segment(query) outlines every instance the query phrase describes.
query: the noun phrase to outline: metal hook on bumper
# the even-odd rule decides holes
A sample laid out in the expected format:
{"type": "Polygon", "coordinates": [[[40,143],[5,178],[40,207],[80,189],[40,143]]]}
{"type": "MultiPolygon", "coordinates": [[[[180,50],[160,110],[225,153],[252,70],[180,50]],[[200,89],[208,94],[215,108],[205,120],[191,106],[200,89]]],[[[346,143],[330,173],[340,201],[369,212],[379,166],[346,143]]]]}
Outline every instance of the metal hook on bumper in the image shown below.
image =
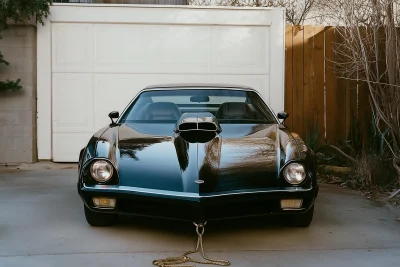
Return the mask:
{"type": "Polygon", "coordinates": [[[193,222],[193,223],[196,227],[196,233],[199,235],[203,235],[205,230],[205,226],[207,223],[208,222],[201,223],[197,223],[193,222]]]}

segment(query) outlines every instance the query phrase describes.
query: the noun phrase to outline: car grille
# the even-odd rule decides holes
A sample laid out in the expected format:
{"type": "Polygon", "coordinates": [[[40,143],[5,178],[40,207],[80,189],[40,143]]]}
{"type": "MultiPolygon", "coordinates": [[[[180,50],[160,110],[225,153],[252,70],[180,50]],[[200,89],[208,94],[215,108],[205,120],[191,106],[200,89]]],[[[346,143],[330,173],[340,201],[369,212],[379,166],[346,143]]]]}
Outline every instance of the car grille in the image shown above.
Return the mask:
{"type": "Polygon", "coordinates": [[[268,200],[264,202],[257,202],[231,203],[221,204],[215,203],[205,204],[196,202],[184,201],[153,201],[145,200],[123,199],[117,199],[117,205],[118,211],[122,213],[128,214],[166,218],[188,221],[196,221],[213,220],[246,216],[251,216],[267,214],[279,210],[279,202],[275,200],[268,200]]]}

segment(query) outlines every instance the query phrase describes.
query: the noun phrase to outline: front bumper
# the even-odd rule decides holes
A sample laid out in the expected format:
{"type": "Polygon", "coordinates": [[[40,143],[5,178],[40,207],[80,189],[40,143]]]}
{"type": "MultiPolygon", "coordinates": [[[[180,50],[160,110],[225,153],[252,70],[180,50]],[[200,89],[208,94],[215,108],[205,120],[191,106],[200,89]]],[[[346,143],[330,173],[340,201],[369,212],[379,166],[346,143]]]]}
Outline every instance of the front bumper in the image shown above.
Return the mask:
{"type": "Polygon", "coordinates": [[[155,217],[198,222],[208,221],[231,218],[294,213],[304,213],[313,206],[316,197],[318,193],[318,187],[308,188],[274,188],[206,194],[200,194],[148,189],[122,186],[106,185],[78,185],[78,191],[84,203],[89,209],[99,212],[124,214],[140,216],[155,217]],[[116,207],[112,209],[95,208],[92,197],[111,197],[116,199],[116,207]],[[294,199],[303,198],[303,203],[301,209],[297,210],[281,210],[280,203],[280,199],[294,199]]]}

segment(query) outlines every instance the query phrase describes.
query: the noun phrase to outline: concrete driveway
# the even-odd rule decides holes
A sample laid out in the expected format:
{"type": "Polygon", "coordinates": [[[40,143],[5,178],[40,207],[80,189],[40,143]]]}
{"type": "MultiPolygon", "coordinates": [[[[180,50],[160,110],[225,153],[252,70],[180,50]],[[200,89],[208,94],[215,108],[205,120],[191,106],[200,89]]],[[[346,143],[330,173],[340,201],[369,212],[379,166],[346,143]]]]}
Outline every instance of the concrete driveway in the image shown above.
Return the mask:
{"type": "MultiPolygon", "coordinates": [[[[42,266],[105,266],[109,267],[130,266],[152,266],[152,260],[162,257],[179,255],[194,248],[196,238],[193,225],[153,219],[123,218],[119,224],[110,228],[92,228],[85,221],[82,203],[76,192],[76,170],[74,165],[36,164],[19,170],[0,169],[0,266],[27,266],[31,267],[42,266]]],[[[231,266],[294,266],[299,267],[322,266],[326,267],[349,266],[400,266],[400,224],[395,221],[398,215],[388,209],[363,198],[359,193],[328,185],[322,185],[316,207],[315,218],[310,228],[304,229],[286,228],[275,224],[273,220],[264,219],[238,220],[207,224],[204,238],[205,248],[211,257],[231,260],[231,266]]]]}

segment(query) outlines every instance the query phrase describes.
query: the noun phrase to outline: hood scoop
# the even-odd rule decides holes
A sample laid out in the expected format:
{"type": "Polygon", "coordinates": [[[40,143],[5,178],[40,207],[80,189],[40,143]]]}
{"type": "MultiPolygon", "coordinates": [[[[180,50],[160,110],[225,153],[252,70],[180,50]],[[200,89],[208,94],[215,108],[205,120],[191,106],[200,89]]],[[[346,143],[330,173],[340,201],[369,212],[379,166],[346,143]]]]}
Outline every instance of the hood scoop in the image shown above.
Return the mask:
{"type": "Polygon", "coordinates": [[[216,118],[213,114],[208,112],[203,112],[205,113],[184,113],[177,122],[177,124],[175,132],[199,131],[206,131],[217,132],[217,133],[221,132],[221,129],[219,124],[216,118]]]}
{"type": "Polygon", "coordinates": [[[202,113],[184,113],[179,119],[175,128],[175,132],[179,134],[182,138],[189,142],[197,142],[204,143],[209,141],[213,139],[217,134],[221,132],[221,128],[216,118],[213,114],[208,112],[202,113]]]}

